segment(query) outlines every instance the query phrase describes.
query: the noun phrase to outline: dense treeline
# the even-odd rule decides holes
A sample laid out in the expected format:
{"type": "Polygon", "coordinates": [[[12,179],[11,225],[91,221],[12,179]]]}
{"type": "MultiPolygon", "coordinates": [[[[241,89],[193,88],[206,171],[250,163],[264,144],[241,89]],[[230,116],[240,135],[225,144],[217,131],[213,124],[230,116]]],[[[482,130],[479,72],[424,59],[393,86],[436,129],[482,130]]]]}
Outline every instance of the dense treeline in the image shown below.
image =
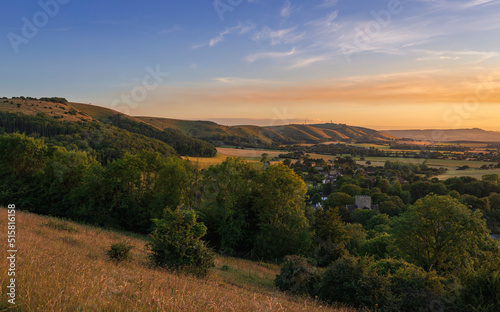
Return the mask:
{"type": "Polygon", "coordinates": [[[170,146],[161,141],[138,134],[132,133],[116,127],[96,122],[62,122],[49,117],[41,112],[35,116],[4,112],[0,112],[0,133],[11,133],[20,132],[35,136],[43,137],[48,142],[52,144],[64,147],[69,150],[75,150],[84,151],[100,162],[105,164],[110,161],[123,157],[126,151],[133,153],[137,153],[144,150],[153,152],[157,152],[164,156],[177,155],[176,151],[170,146]]]}
{"type": "Polygon", "coordinates": [[[190,137],[174,129],[166,129],[162,131],[142,122],[137,122],[127,118],[125,118],[117,114],[113,116],[107,117],[104,121],[122,129],[124,129],[130,132],[140,134],[152,138],[157,139],[172,146],[180,155],[187,156],[214,157],[217,152],[216,148],[210,143],[190,137]]]}
{"type": "Polygon", "coordinates": [[[306,254],[310,244],[309,224],[305,216],[305,200],[306,188],[303,181],[283,164],[271,166],[264,171],[255,169],[249,164],[237,159],[229,159],[224,163],[202,173],[188,162],[177,157],[164,157],[154,152],[142,151],[136,154],[126,153],[123,157],[110,161],[107,165],[103,165],[85,151],[69,151],[65,148],[47,144],[41,140],[17,133],[0,135],[0,169],[2,176],[0,183],[0,203],[16,203],[24,209],[38,213],[52,215],[112,228],[149,234],[152,228],[152,219],[161,219],[165,210],[186,209],[195,210],[208,228],[209,233],[206,238],[210,245],[225,253],[243,255],[257,259],[277,260],[288,254],[306,254]]]}

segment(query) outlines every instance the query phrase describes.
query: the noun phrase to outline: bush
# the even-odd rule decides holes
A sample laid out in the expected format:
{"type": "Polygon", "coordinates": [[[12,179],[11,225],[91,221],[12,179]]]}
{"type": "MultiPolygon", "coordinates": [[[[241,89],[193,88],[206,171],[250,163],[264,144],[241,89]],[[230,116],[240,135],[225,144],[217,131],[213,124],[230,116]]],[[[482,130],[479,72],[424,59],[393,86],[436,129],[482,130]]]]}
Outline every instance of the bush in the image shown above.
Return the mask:
{"type": "Polygon", "coordinates": [[[110,249],[107,253],[109,257],[117,262],[120,262],[126,260],[130,258],[130,254],[129,253],[133,246],[125,242],[120,242],[122,243],[116,243],[112,244],[110,249]]]}
{"type": "Polygon", "coordinates": [[[282,291],[288,291],[295,294],[307,294],[313,296],[315,293],[320,279],[320,275],[316,271],[307,261],[305,258],[297,256],[286,256],[281,268],[280,274],[276,276],[275,284],[278,289],[282,291]]]}
{"type": "Polygon", "coordinates": [[[379,261],[371,266],[369,270],[385,277],[388,277],[390,281],[391,300],[384,306],[385,310],[392,311],[428,311],[433,305],[440,306],[445,305],[442,299],[443,293],[443,289],[442,278],[438,277],[435,271],[427,272],[421,268],[402,260],[389,259],[379,261]]]}
{"type": "Polygon", "coordinates": [[[322,300],[329,302],[339,302],[358,307],[369,307],[373,308],[385,306],[389,302],[391,297],[388,278],[380,276],[375,273],[367,270],[370,264],[367,259],[351,257],[346,257],[338,260],[328,267],[326,271],[322,276],[318,291],[318,297],[322,300]]]}
{"type": "Polygon", "coordinates": [[[207,229],[204,224],[196,221],[196,215],[194,211],[190,210],[186,210],[182,211],[178,209],[174,210],[165,209],[163,219],[153,219],[154,230],[150,235],[152,240],[149,246],[152,252],[150,258],[156,265],[190,273],[200,276],[206,276],[210,268],[214,266],[214,253],[200,240],[205,234],[207,229]]]}

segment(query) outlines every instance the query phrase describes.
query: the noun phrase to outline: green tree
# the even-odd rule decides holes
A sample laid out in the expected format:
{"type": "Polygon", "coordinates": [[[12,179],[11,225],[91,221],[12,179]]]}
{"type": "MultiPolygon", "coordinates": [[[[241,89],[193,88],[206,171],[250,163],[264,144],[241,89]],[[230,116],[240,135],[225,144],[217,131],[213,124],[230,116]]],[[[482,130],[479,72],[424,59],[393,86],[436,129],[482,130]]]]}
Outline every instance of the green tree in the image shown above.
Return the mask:
{"type": "Polygon", "coordinates": [[[45,195],[46,190],[42,189],[39,182],[39,175],[41,174],[46,162],[50,159],[50,148],[41,140],[28,137],[23,134],[16,133],[0,135],[0,204],[15,203],[19,206],[31,211],[39,211],[39,207],[40,197],[45,195]]]}
{"type": "Polygon", "coordinates": [[[348,232],[345,228],[345,224],[342,220],[338,208],[331,208],[326,210],[320,209],[316,210],[313,227],[315,233],[313,247],[313,256],[316,261],[318,266],[326,266],[341,257],[347,253],[345,246],[347,242],[350,238],[348,232]]]}
{"type": "Polygon", "coordinates": [[[48,158],[48,147],[43,141],[28,137],[24,134],[15,133],[13,134],[0,135],[0,169],[3,175],[10,174],[20,178],[36,175],[42,169],[45,162],[48,158]]]}
{"type": "Polygon", "coordinates": [[[280,259],[287,255],[295,254],[299,255],[306,254],[309,250],[311,242],[311,235],[309,231],[310,226],[305,215],[305,197],[307,189],[303,180],[287,167],[280,163],[268,167],[259,178],[259,184],[258,195],[256,199],[254,208],[258,217],[258,233],[255,239],[254,252],[254,257],[265,259],[280,259]]]}
{"type": "Polygon", "coordinates": [[[250,164],[239,158],[228,158],[223,163],[211,167],[205,171],[202,182],[203,188],[202,196],[199,205],[201,219],[208,228],[206,239],[211,245],[226,253],[233,254],[247,254],[252,250],[257,228],[257,215],[253,208],[257,192],[258,185],[257,180],[261,173],[250,164]]]}
{"type": "Polygon", "coordinates": [[[343,184],[340,189],[340,192],[345,193],[351,196],[353,196],[358,195],[362,188],[360,186],[353,184],[343,184]]]}
{"type": "Polygon", "coordinates": [[[269,155],[268,153],[264,153],[261,156],[261,160],[259,161],[265,164],[268,164],[269,162],[269,155]]]}
{"type": "Polygon", "coordinates": [[[486,225],[479,211],[471,211],[457,200],[447,196],[432,195],[419,200],[400,217],[393,221],[394,230],[393,235],[396,245],[402,253],[405,259],[428,270],[436,270],[440,272],[446,272],[473,264],[477,254],[489,237],[486,225]]]}
{"type": "Polygon", "coordinates": [[[351,195],[341,192],[335,192],[337,193],[333,193],[328,196],[324,203],[324,207],[327,208],[344,207],[344,209],[346,205],[350,205],[354,204],[355,200],[351,195]]]}
{"type": "Polygon", "coordinates": [[[201,223],[197,222],[196,213],[192,210],[175,210],[165,209],[163,218],[159,219],[153,219],[154,229],[151,235],[151,243],[148,245],[152,252],[150,256],[152,261],[159,266],[171,268],[188,272],[201,276],[207,275],[210,268],[214,266],[214,255],[200,239],[206,234],[206,227],[201,223]]]}

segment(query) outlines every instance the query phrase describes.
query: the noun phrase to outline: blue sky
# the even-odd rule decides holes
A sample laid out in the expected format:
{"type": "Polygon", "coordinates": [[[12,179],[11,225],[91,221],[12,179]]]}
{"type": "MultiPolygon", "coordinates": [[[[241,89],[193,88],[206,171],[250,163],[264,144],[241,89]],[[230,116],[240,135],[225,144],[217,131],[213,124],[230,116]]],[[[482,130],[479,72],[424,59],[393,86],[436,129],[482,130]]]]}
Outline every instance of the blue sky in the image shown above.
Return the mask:
{"type": "Polygon", "coordinates": [[[480,127],[499,131],[500,73],[500,1],[484,0],[435,1],[431,0],[386,1],[332,0],[297,1],[287,0],[220,0],[215,8],[213,1],[42,0],[2,2],[3,17],[0,21],[1,96],[61,96],[73,101],[105,106],[134,115],[145,115],[187,119],[210,119],[226,124],[250,123],[264,125],[309,122],[333,121],[379,129],[480,127]]]}

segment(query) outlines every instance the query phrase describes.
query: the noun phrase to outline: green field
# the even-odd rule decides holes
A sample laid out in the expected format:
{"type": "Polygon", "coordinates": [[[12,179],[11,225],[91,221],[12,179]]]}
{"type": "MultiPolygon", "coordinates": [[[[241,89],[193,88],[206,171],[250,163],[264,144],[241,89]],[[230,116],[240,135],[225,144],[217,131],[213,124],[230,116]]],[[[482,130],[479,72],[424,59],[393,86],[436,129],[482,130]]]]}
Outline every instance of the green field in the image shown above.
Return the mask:
{"type": "MultiPolygon", "coordinates": [[[[450,168],[456,169],[458,167],[466,165],[470,166],[472,168],[479,168],[483,165],[497,164],[493,162],[481,161],[453,160],[441,159],[423,159],[411,158],[389,157],[364,157],[365,161],[361,161],[359,156],[354,158],[359,164],[365,164],[366,161],[371,161],[373,166],[383,166],[386,161],[397,162],[409,163],[420,164],[424,162],[429,166],[445,167],[450,168]]],[[[329,155],[325,157],[330,157],[329,155]]]]}
{"type": "Polygon", "coordinates": [[[481,180],[482,176],[486,175],[487,174],[499,174],[500,176],[500,169],[487,170],[483,170],[472,169],[468,170],[450,170],[445,173],[445,174],[438,176],[437,177],[441,180],[445,180],[449,178],[465,176],[467,176],[475,178],[479,180],[481,180]]]}

